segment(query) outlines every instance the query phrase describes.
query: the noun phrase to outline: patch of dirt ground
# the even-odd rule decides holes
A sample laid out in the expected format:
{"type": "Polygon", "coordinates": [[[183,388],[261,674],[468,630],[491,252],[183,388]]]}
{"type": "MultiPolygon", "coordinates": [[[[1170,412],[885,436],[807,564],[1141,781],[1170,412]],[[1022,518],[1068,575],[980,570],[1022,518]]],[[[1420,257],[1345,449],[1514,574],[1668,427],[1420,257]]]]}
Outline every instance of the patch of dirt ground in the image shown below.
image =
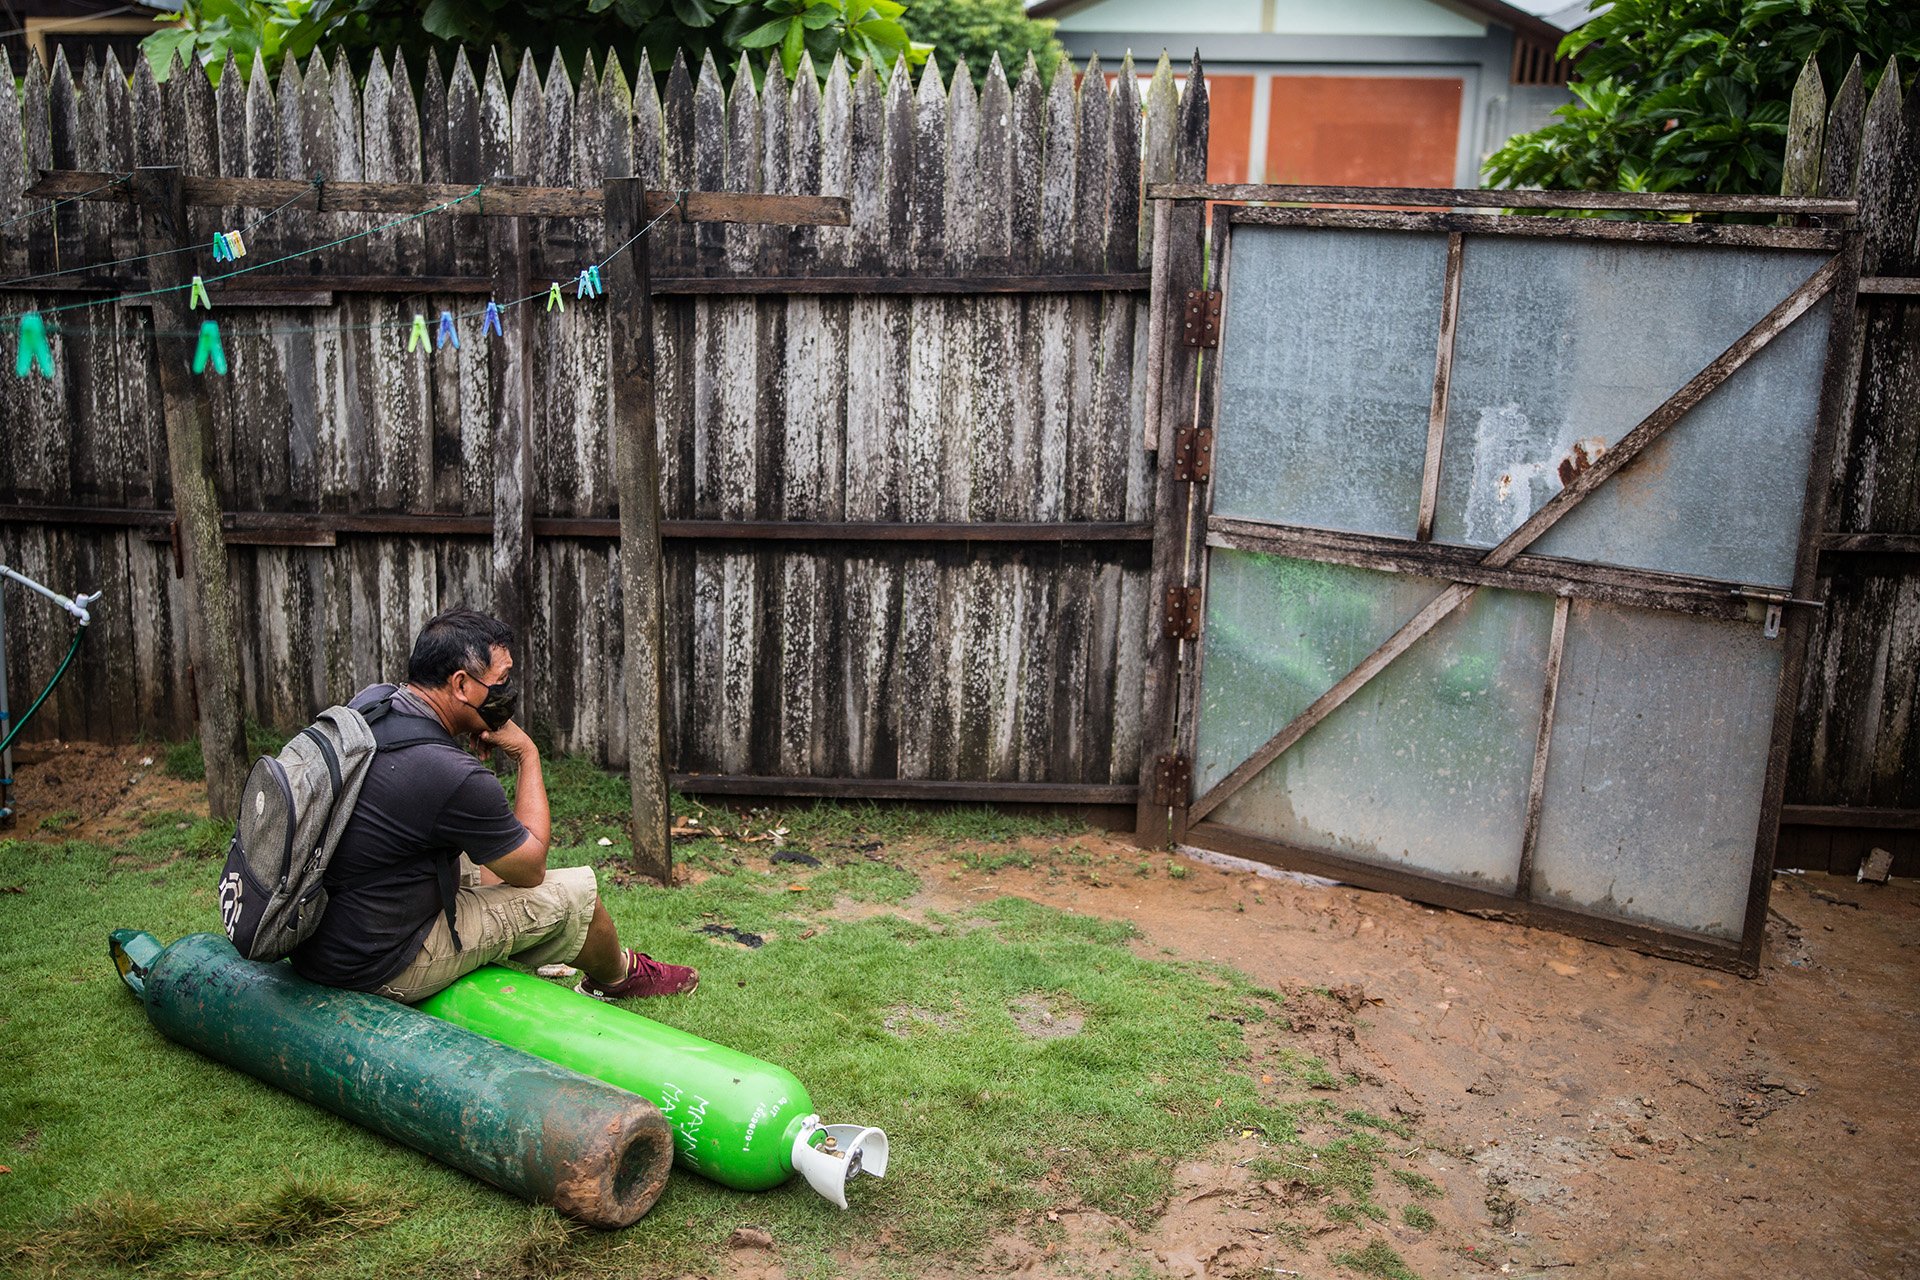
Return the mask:
{"type": "MultiPolygon", "coordinates": [[[[1292,1055],[1311,1054],[1327,1064],[1324,1096],[1414,1134],[1378,1132],[1385,1145],[1375,1196],[1388,1221],[1341,1221],[1317,1171],[1253,1131],[1234,1135],[1178,1166],[1166,1211],[1145,1231],[1066,1199],[986,1242],[978,1273],[1050,1277],[1332,1277],[1356,1274],[1334,1260],[1383,1238],[1419,1277],[1920,1277],[1920,1177],[1911,1067],[1920,1057],[1920,884],[1863,885],[1831,876],[1777,876],[1762,972],[1751,980],[1365,891],[1135,849],[1120,838],[1091,835],[967,848],[896,843],[888,852],[921,873],[922,893],[888,912],[952,912],[1005,893],[1136,925],[1141,955],[1223,963],[1287,997],[1290,1028],[1245,1028],[1263,1096],[1297,1099],[1317,1083],[1284,1070],[1292,1055]]],[[[164,814],[204,814],[200,788],[167,776],[144,748],[49,743],[18,756],[23,814],[14,836],[111,840],[149,828],[164,814]]],[[[735,1280],[776,1280],[785,1274],[777,1241],[735,1241],[735,1280]]],[[[1031,1035],[1072,1035],[1081,1015],[1035,1002],[1012,1011],[1031,1035]]],[[[857,1276],[874,1251],[855,1244],[842,1259],[857,1276]]],[[[1301,1135],[1318,1146],[1340,1135],[1332,1127],[1301,1135]]],[[[900,1024],[935,1014],[901,1008],[900,1024]]]]}
{"type": "Polygon", "coordinates": [[[1076,859],[1049,858],[1048,842],[1026,842],[1035,864],[930,877],[924,905],[944,910],[1001,893],[1135,923],[1142,954],[1221,962],[1292,996],[1287,1007],[1309,1050],[1354,1084],[1336,1093],[1341,1105],[1415,1122],[1416,1141],[1390,1139],[1387,1166],[1428,1177],[1443,1194],[1417,1200],[1436,1220],[1426,1232],[1403,1223],[1389,1176],[1377,1199],[1395,1211],[1390,1224],[1329,1225],[1324,1202],[1302,1206],[1300,1187],[1248,1175],[1258,1142],[1232,1144],[1182,1165],[1166,1215],[1144,1234],[1072,1206],[990,1251],[1004,1270],[1036,1275],[1242,1276],[1351,1274],[1330,1260],[1382,1235],[1418,1276],[1675,1277],[1891,1277],[1920,1275],[1920,1174],[1912,1158],[1920,1135],[1907,1076],[1920,1055],[1920,886],[1909,880],[1876,887],[1833,876],[1778,875],[1762,971],[1753,980],[1364,891],[1139,851],[1113,838],[1081,837],[1076,859]]]}

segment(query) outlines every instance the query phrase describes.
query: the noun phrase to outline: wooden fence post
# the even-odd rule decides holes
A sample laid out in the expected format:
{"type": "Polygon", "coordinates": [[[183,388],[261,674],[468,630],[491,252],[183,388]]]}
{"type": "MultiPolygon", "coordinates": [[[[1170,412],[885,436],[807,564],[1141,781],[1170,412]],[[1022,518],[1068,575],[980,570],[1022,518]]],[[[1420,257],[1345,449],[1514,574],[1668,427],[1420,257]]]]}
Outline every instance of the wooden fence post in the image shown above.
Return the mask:
{"type": "MultiPolygon", "coordinates": [[[[1174,813],[1185,809],[1188,796],[1173,759],[1180,750],[1179,701],[1182,674],[1192,655],[1188,644],[1170,637],[1162,621],[1168,591],[1189,581],[1198,546],[1189,545],[1189,524],[1199,485],[1177,479],[1172,461],[1177,430],[1194,425],[1200,352],[1172,337],[1186,292],[1206,286],[1206,207],[1198,202],[1148,202],[1153,224],[1151,308],[1158,309],[1162,343],[1148,358],[1158,362],[1147,374],[1160,399],[1147,412],[1154,414],[1158,429],[1144,445],[1154,452],[1154,535],[1146,617],[1136,620],[1149,628],[1135,840],[1143,848],[1163,848],[1183,834],[1184,822],[1174,813]],[[1163,757],[1172,767],[1173,789],[1159,773],[1163,757]]],[[[1170,63],[1164,54],[1149,90],[1149,135],[1143,181],[1160,183],[1168,173],[1177,181],[1204,181],[1208,150],[1207,95],[1197,52],[1190,67],[1185,94],[1177,97],[1170,63]]]]}
{"type": "Polygon", "coordinates": [[[208,397],[190,369],[197,327],[185,287],[191,279],[191,257],[176,252],[188,243],[188,222],[178,167],[141,167],[133,180],[143,214],[144,252],[154,255],[149,261],[150,298],[174,509],[177,562],[184,581],[189,670],[196,694],[210,813],[224,817],[238,811],[248,766],[241,707],[235,618],[228,578],[208,397]]]}
{"type": "Polygon", "coordinates": [[[613,409],[611,444],[618,495],[620,524],[619,571],[623,602],[624,686],[635,870],[665,884],[671,884],[670,803],[664,761],[664,677],[663,654],[664,577],[661,538],[660,467],[656,445],[655,379],[649,238],[629,245],[644,225],[646,192],[642,178],[616,178],[606,181],[606,228],[610,245],[627,247],[607,264],[609,371],[613,409]]]}
{"type": "MultiPolygon", "coordinates": [[[[533,546],[531,501],[530,420],[532,392],[528,337],[533,313],[513,310],[503,318],[503,333],[488,347],[492,421],[493,510],[492,553],[494,615],[512,628],[524,662],[530,633],[531,559],[533,546]]],[[[525,217],[486,218],[492,281],[492,300],[502,306],[527,296],[529,289],[529,233],[525,217]]],[[[492,179],[498,185],[520,185],[521,177],[492,179]]]]}

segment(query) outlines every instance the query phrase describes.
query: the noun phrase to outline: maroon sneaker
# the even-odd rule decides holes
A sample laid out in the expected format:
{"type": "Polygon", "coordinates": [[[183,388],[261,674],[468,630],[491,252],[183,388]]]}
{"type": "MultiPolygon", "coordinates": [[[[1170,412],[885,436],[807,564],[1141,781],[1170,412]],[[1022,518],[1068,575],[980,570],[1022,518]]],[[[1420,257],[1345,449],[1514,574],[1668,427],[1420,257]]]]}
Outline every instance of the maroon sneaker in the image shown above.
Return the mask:
{"type": "Polygon", "coordinates": [[[698,984],[698,972],[690,967],[663,963],[628,947],[626,954],[629,969],[628,976],[620,982],[603,986],[586,974],[574,990],[603,1001],[686,994],[693,992],[698,984]]]}

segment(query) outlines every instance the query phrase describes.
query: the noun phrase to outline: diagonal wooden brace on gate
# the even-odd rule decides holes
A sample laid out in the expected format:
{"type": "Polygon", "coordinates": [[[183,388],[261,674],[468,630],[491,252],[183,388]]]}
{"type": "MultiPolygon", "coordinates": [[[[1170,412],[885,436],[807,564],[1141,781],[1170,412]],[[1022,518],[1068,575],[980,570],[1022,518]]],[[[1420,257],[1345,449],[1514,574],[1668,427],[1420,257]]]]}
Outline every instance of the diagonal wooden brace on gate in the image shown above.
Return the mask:
{"type": "MultiPolygon", "coordinates": [[[[1835,257],[1825,264],[1560,491],[1478,561],[1485,568],[1505,568],[1605,482],[1634,459],[1831,291],[1844,266],[1843,258],[1835,257]]],[[[1474,595],[1478,586],[1457,581],[1448,586],[1367,657],[1240,764],[1188,807],[1186,823],[1195,824],[1235,793],[1474,595]]]]}

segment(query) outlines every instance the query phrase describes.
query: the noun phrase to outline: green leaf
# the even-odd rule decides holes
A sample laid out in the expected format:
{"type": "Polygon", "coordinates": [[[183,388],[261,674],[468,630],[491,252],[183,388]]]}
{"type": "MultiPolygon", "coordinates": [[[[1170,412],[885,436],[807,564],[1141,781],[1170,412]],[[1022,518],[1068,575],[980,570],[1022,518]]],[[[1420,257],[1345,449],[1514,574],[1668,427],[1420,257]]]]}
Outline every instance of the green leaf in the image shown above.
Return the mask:
{"type": "Polygon", "coordinates": [[[184,59],[190,57],[195,34],[193,30],[176,27],[157,31],[145,37],[140,43],[156,81],[165,82],[171,72],[175,55],[178,50],[184,59]]]}
{"type": "Polygon", "coordinates": [[[797,25],[797,20],[782,18],[764,24],[754,29],[738,40],[738,46],[748,49],[763,48],[779,42],[788,36],[789,28],[797,25]]]}
{"type": "Polygon", "coordinates": [[[681,22],[690,27],[703,28],[713,25],[715,20],[714,15],[702,0],[673,0],[673,11],[681,22]]]}
{"type": "Polygon", "coordinates": [[[790,21],[781,51],[783,71],[790,77],[796,73],[804,47],[804,40],[807,28],[799,17],[790,21]]]}

